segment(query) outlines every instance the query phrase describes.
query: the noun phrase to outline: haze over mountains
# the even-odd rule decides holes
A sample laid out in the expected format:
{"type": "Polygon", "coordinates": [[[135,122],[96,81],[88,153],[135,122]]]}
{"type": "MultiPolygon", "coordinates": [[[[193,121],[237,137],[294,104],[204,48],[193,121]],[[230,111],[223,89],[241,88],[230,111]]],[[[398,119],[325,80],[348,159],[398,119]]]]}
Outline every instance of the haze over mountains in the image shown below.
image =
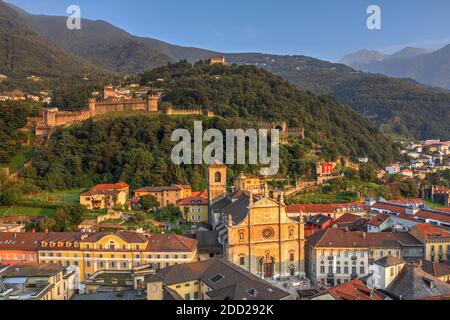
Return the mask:
{"type": "Polygon", "coordinates": [[[436,51],[426,49],[407,47],[398,52],[391,55],[386,55],[376,51],[369,51],[365,49],[345,56],[340,61],[340,62],[358,70],[375,73],[380,73],[388,76],[402,78],[411,78],[421,83],[450,90],[450,44],[436,51]]]}
{"type": "MultiPolygon", "coordinates": [[[[84,62],[89,61],[99,67],[126,74],[136,74],[183,59],[193,62],[224,54],[228,62],[242,64],[252,64],[277,74],[301,88],[319,94],[330,95],[374,121],[388,132],[418,138],[433,138],[450,139],[450,93],[423,85],[410,80],[395,79],[380,75],[371,74],[358,71],[342,64],[336,64],[304,56],[285,56],[256,53],[242,53],[226,54],[198,48],[190,48],[174,45],[150,38],[137,37],[104,21],[82,20],[82,29],[69,31],[66,27],[66,17],[60,17],[29,14],[22,10],[12,6],[19,14],[16,18],[29,25],[31,29],[57,46],[77,56],[84,62]]],[[[358,55],[349,58],[348,63],[370,64],[393,60],[377,53],[365,53],[365,59],[358,59],[358,55]]],[[[418,59],[416,50],[406,50],[398,55],[394,60],[418,59]]],[[[445,67],[440,67],[439,63],[445,60],[445,52],[436,51],[435,67],[430,71],[442,69],[445,77],[445,67]]],[[[5,6],[1,1],[0,6],[5,6]]]]}

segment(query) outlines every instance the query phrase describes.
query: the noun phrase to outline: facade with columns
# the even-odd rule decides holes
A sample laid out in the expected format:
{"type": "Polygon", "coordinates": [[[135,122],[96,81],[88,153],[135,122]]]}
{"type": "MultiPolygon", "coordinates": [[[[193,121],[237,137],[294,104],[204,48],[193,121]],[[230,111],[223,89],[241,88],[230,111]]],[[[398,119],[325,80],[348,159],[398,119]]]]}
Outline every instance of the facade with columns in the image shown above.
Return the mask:
{"type": "Polygon", "coordinates": [[[305,255],[304,249],[305,245],[304,223],[301,217],[295,220],[288,217],[284,200],[282,195],[276,200],[269,197],[267,193],[257,194],[247,190],[240,190],[229,196],[226,191],[226,169],[224,165],[215,164],[209,168],[210,186],[210,222],[219,235],[219,241],[223,246],[225,258],[248,271],[263,278],[285,278],[304,275],[305,255]]]}

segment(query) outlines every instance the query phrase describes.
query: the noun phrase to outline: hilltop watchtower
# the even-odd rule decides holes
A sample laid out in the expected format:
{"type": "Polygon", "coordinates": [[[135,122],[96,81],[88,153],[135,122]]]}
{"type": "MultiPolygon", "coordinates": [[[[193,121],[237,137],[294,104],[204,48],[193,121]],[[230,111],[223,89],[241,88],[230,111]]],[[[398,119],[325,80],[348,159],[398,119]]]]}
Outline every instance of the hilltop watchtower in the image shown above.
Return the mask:
{"type": "Polygon", "coordinates": [[[147,112],[158,112],[159,95],[157,94],[149,94],[146,96],[147,102],[147,112]]]}

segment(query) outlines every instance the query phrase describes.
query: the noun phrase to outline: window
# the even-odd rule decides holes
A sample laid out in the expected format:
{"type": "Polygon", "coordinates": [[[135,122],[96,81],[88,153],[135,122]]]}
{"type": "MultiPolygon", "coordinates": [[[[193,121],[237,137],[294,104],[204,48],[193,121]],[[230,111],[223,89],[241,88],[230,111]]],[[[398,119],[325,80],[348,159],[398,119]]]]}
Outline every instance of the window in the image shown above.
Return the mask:
{"type": "Polygon", "coordinates": [[[337,275],[338,274],[341,274],[341,268],[339,265],[336,270],[337,275]]]}
{"type": "Polygon", "coordinates": [[[331,274],[333,274],[333,268],[331,265],[328,269],[328,273],[331,274]]]}
{"type": "Polygon", "coordinates": [[[90,267],[90,265],[91,265],[89,261],[86,262],[86,267],[90,267]]]}
{"type": "Polygon", "coordinates": [[[194,298],[195,300],[199,300],[199,293],[197,292],[194,293],[194,298]]]}
{"type": "Polygon", "coordinates": [[[320,273],[324,274],[325,272],[325,266],[321,266],[320,269],[320,273]]]}
{"type": "Polygon", "coordinates": [[[395,268],[390,268],[390,275],[391,277],[394,276],[395,270],[395,268]]]}
{"type": "Polygon", "coordinates": [[[185,294],[185,300],[190,300],[190,294],[185,294]]]}
{"type": "Polygon", "coordinates": [[[365,267],[360,267],[360,274],[365,274],[365,267]]]}
{"type": "Polygon", "coordinates": [[[215,275],[211,278],[208,280],[212,283],[215,284],[220,281],[224,278],[224,276],[220,274],[217,274],[215,275]]]}
{"type": "Polygon", "coordinates": [[[216,172],[215,175],[215,181],[216,183],[220,183],[222,180],[222,174],[220,172],[216,172]]]}
{"type": "Polygon", "coordinates": [[[295,252],[290,252],[289,256],[290,254],[290,260],[291,262],[295,261],[295,252]]]}
{"type": "Polygon", "coordinates": [[[348,274],[349,272],[349,268],[348,267],[344,267],[344,274],[348,274]]]}
{"type": "Polygon", "coordinates": [[[238,259],[240,259],[240,265],[243,266],[245,265],[245,256],[242,256],[238,259]]]}

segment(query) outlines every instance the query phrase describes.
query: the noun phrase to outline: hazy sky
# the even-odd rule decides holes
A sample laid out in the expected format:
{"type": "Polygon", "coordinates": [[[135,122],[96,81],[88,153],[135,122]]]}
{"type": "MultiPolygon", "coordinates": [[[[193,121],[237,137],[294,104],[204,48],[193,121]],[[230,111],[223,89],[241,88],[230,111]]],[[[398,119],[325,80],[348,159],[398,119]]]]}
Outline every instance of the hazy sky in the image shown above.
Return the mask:
{"type": "Polygon", "coordinates": [[[303,0],[225,0],[219,1],[207,0],[131,0],[125,1],[109,0],[7,0],[10,2],[34,14],[66,15],[67,6],[74,4],[80,6],[83,18],[105,20],[135,35],[146,36],[185,46],[193,46],[226,52],[259,52],[279,54],[302,54],[333,61],[337,60],[345,54],[364,48],[392,52],[405,46],[436,48],[450,43],[450,0],[444,0],[303,0]],[[380,5],[382,16],[382,30],[369,30],[366,25],[368,5],[380,5]]]}

